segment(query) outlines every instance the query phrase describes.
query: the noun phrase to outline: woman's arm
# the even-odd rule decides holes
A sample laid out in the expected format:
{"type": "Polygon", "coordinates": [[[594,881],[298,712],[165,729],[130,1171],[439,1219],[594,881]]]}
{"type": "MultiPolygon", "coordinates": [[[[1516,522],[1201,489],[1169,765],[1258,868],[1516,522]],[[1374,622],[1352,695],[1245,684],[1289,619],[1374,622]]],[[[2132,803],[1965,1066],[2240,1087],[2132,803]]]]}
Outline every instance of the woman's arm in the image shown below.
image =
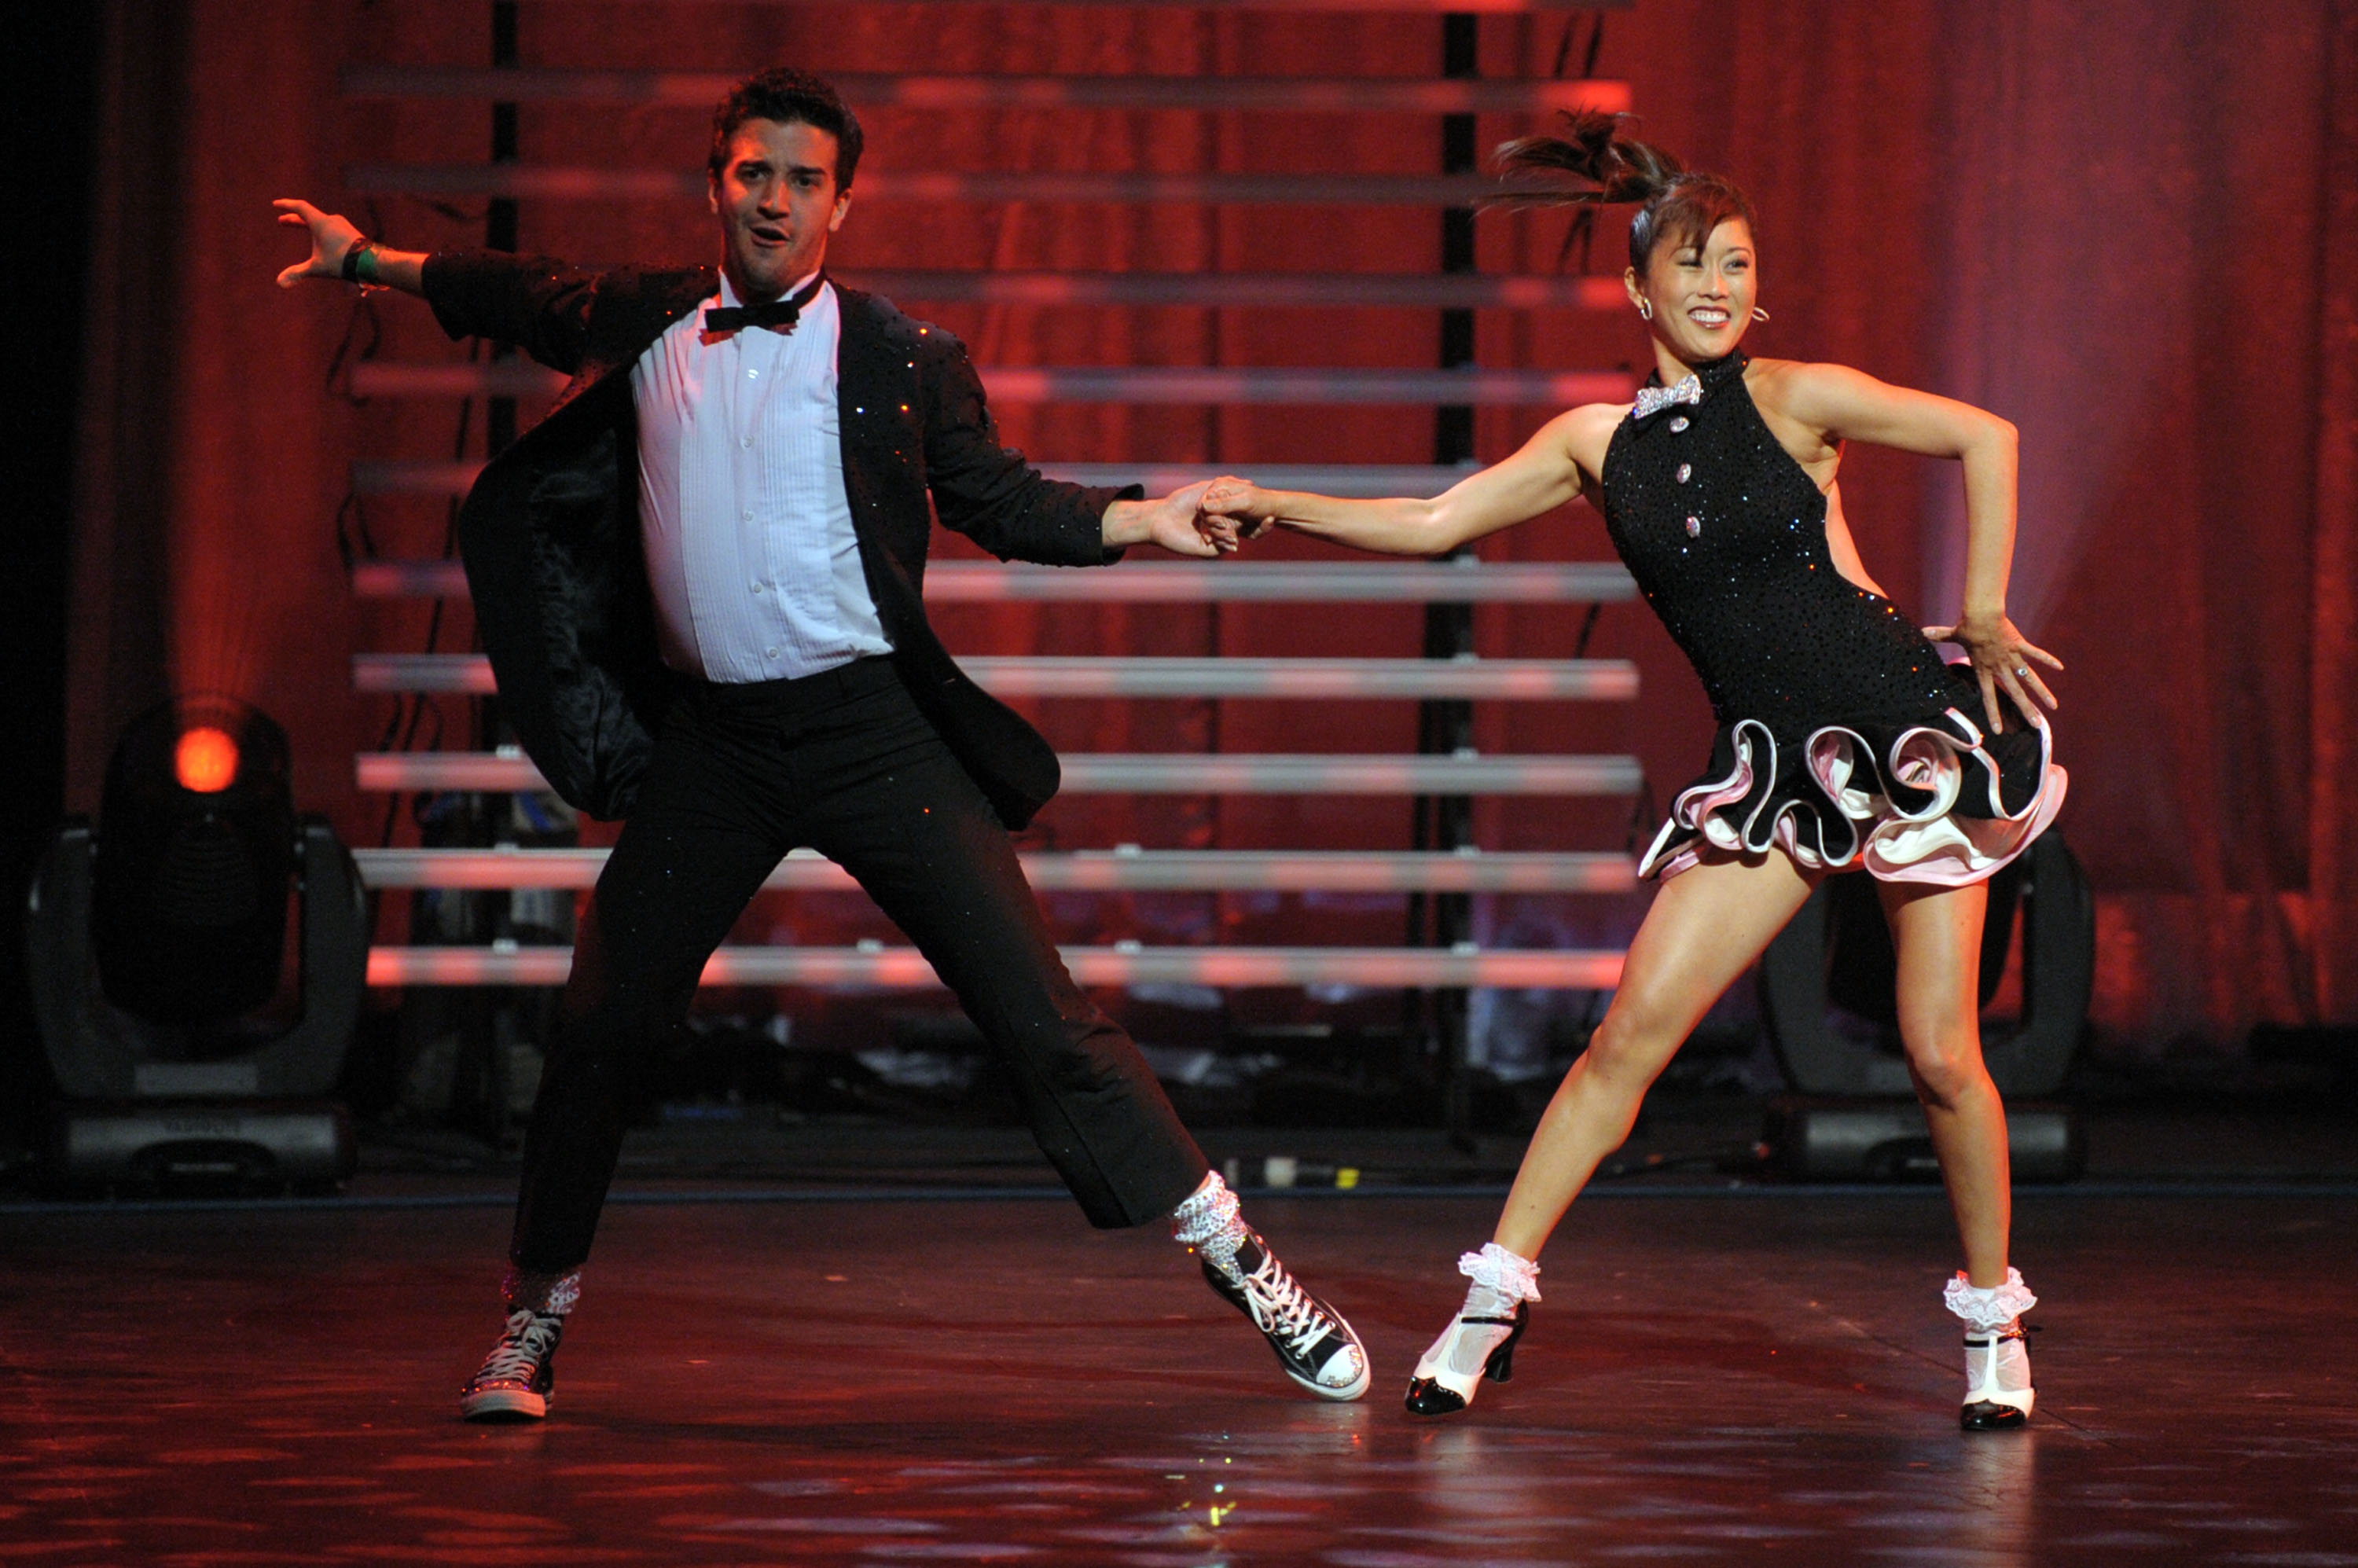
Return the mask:
{"type": "Polygon", "coordinates": [[[1206,515],[1235,520],[1248,537],[1272,523],[1360,549],[1405,556],[1433,556],[1560,507],[1582,493],[1589,476],[1601,469],[1605,446],[1626,410],[1605,404],[1571,410],[1541,428],[1516,454],[1430,499],[1347,500],[1311,493],[1267,491],[1230,477],[1215,481],[1201,503],[1206,515]]]}
{"type": "Polygon", "coordinates": [[[2058,699],[2030,666],[2032,660],[2061,671],[2061,661],[2026,641],[2006,614],[2006,597],[2016,532],[2017,432],[2008,421],[1966,404],[1882,383],[1859,372],[1837,365],[1796,363],[1779,367],[1762,377],[1758,391],[1764,410],[1818,432],[1828,449],[1853,439],[1961,461],[1965,490],[1967,533],[1963,603],[1956,625],[1924,629],[1936,641],[1955,641],[1966,650],[1979,680],[1991,729],[2003,729],[1997,694],[2003,690],[2026,717],[2037,719],[2039,703],[2052,709],[2058,699]]]}

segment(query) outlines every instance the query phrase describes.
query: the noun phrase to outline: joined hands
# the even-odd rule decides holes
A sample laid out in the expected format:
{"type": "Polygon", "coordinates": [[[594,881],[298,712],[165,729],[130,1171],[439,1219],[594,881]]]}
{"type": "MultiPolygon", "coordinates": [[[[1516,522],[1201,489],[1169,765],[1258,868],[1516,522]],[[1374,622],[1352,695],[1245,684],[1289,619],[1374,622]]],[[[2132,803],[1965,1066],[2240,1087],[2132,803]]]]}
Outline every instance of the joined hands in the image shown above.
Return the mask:
{"type": "Polygon", "coordinates": [[[1273,494],[1241,478],[1224,475],[1206,483],[1198,503],[1197,527],[1208,535],[1226,541],[1219,547],[1233,552],[1240,541],[1255,538],[1267,530],[1277,515],[1273,494]]]}
{"type": "Polygon", "coordinates": [[[1241,540],[1255,536],[1267,524],[1247,518],[1238,508],[1238,494],[1262,494],[1242,480],[1224,476],[1218,480],[1195,481],[1153,502],[1115,503],[1122,514],[1109,513],[1107,540],[1112,546],[1150,543],[1178,555],[1211,559],[1238,551],[1241,540]],[[1219,492],[1217,502],[1206,499],[1219,492]]]}

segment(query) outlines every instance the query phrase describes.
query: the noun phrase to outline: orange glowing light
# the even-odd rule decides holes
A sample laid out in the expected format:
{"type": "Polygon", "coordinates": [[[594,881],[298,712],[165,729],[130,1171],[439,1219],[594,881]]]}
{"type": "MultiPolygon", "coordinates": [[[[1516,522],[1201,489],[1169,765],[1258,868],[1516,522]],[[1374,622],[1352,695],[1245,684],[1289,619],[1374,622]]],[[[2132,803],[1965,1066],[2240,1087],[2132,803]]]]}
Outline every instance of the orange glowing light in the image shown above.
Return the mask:
{"type": "Polygon", "coordinates": [[[201,727],[184,731],[178,743],[174,763],[178,781],[183,787],[196,793],[216,793],[227,788],[235,777],[239,760],[237,745],[228,734],[218,728],[201,727]]]}

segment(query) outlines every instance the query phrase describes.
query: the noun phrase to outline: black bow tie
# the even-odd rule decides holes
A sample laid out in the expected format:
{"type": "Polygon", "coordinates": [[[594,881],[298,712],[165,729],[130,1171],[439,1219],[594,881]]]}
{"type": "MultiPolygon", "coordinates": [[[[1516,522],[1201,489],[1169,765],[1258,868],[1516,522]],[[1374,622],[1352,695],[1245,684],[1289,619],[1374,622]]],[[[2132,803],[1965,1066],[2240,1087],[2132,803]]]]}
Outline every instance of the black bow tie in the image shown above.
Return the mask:
{"type": "Polygon", "coordinates": [[[771,327],[790,333],[798,322],[801,311],[816,296],[825,281],[823,274],[793,297],[748,306],[711,308],[704,311],[704,330],[708,333],[725,333],[746,328],[771,327]]]}

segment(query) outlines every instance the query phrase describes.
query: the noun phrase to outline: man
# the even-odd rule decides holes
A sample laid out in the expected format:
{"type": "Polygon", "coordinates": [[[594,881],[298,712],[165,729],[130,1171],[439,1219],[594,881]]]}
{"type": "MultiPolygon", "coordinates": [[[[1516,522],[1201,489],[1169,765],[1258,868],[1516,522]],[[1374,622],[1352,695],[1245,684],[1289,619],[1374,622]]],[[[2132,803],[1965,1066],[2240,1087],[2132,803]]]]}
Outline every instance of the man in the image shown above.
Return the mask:
{"type": "Polygon", "coordinates": [[[998,443],[979,379],[957,340],[824,276],[826,245],[848,213],[862,133],[829,84],[776,68],[737,85],[716,109],[708,171],[719,268],[591,274],[550,260],[480,252],[397,253],[302,201],[280,200],[281,222],[308,228],[312,254],[278,279],[338,278],[422,295],[447,332],[507,341],[572,378],[550,416],[488,465],[461,510],[460,534],[481,633],[519,737],[554,789],[593,815],[627,820],[588,908],[527,1138],[501,1338],[460,1397],[468,1419],[540,1419],[553,1390],[552,1361],[618,1157],[631,1079],[661,1031],[685,1014],[705,960],[784,853],[807,844],[842,864],[924,953],[1008,1065],[1037,1140],[1097,1227],[1135,1226],[1168,1214],[1216,1290],[1251,1316],[1296,1384],[1330,1400],[1357,1399],[1368,1383],[1365,1352],[1346,1320],[1295,1282],[1238,1214],[1128,1037],[1086,998],[1064,969],[1009,838],[1055,794],[1059,768],[1044,738],[965,678],[929,628],[920,593],[932,509],[996,555],[1062,565],[1103,565],[1135,543],[1210,557],[1223,543],[1196,526],[1197,485],[1162,499],[1050,482],[998,443]]]}

